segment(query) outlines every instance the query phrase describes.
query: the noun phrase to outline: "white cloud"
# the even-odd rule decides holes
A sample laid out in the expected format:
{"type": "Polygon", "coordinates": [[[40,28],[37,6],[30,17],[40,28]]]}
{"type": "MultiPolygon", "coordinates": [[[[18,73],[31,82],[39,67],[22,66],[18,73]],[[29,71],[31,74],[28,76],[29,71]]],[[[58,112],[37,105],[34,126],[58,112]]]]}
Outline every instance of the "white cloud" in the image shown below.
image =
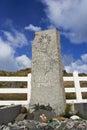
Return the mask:
{"type": "Polygon", "coordinates": [[[26,26],[25,29],[25,30],[36,31],[41,31],[41,27],[35,26],[31,24],[28,25],[30,26],[26,26]]]}
{"type": "Polygon", "coordinates": [[[3,31],[4,34],[8,43],[12,46],[15,47],[21,47],[27,44],[28,44],[28,42],[24,34],[16,30],[13,30],[13,33],[7,31],[3,31]]]}
{"type": "Polygon", "coordinates": [[[23,69],[23,68],[27,68],[31,67],[31,61],[26,55],[23,55],[16,57],[16,60],[18,68],[23,69]]]}
{"type": "Polygon", "coordinates": [[[87,73],[87,54],[83,54],[82,56],[81,54],[81,58],[76,60],[76,61],[71,62],[71,63],[64,66],[64,69],[68,72],[78,71],[80,73],[84,73],[82,72],[87,73]]]}
{"type": "Polygon", "coordinates": [[[70,65],[74,60],[73,56],[71,55],[63,55],[62,60],[64,66],[70,65]]]}
{"type": "Polygon", "coordinates": [[[12,47],[0,38],[0,70],[12,70],[13,68],[13,70],[17,69],[16,66],[16,64],[14,60],[14,51],[12,47]]]}
{"type": "Polygon", "coordinates": [[[81,57],[84,62],[87,63],[87,54],[83,54],[81,57]]]}
{"type": "Polygon", "coordinates": [[[0,36],[0,70],[16,71],[22,69],[31,67],[31,61],[27,56],[26,54],[22,54],[21,56],[15,56],[16,52],[16,48],[19,48],[21,46],[22,48],[25,44],[26,45],[27,40],[25,36],[21,33],[16,30],[15,31],[13,36],[13,33],[5,31],[3,31],[4,35],[5,37],[6,35],[6,39],[4,41],[2,36],[1,38],[0,36]]]}
{"type": "Polygon", "coordinates": [[[14,49],[13,51],[12,47],[7,44],[0,38],[0,60],[3,59],[5,59],[9,57],[9,54],[10,56],[14,54],[14,49]]]}
{"type": "Polygon", "coordinates": [[[63,36],[64,35],[68,38],[73,42],[76,43],[87,42],[87,0],[49,0],[51,1],[46,0],[42,0],[42,1],[46,6],[45,11],[50,22],[58,28],[62,28],[63,32],[63,36]]]}

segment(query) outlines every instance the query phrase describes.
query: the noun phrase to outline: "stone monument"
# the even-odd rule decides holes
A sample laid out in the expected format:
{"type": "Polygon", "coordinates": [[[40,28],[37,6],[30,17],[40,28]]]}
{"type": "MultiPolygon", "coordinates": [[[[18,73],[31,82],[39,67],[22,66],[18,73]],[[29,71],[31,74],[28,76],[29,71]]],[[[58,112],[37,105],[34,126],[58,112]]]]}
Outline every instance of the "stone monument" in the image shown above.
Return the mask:
{"type": "Polygon", "coordinates": [[[58,114],[62,114],[65,110],[65,94],[63,84],[62,66],[61,62],[60,47],[60,38],[58,33],[56,29],[51,29],[53,30],[48,30],[37,32],[35,34],[34,41],[32,49],[32,69],[31,86],[31,96],[30,105],[37,104],[37,103],[46,105],[50,104],[55,110],[56,113],[58,114]]]}

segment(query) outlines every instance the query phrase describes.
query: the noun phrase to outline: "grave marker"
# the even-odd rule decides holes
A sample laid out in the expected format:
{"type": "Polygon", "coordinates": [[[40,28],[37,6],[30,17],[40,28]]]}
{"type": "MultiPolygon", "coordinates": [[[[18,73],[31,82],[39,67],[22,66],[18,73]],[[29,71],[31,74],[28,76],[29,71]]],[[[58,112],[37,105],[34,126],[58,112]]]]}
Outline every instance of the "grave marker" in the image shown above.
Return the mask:
{"type": "Polygon", "coordinates": [[[30,103],[31,105],[39,103],[40,104],[48,105],[48,103],[54,108],[57,114],[60,114],[64,112],[65,110],[65,94],[63,84],[62,66],[61,62],[60,47],[60,39],[59,34],[56,29],[51,29],[53,30],[47,30],[39,32],[36,32],[35,35],[34,41],[32,49],[32,70],[31,87],[31,98],[30,103]]]}

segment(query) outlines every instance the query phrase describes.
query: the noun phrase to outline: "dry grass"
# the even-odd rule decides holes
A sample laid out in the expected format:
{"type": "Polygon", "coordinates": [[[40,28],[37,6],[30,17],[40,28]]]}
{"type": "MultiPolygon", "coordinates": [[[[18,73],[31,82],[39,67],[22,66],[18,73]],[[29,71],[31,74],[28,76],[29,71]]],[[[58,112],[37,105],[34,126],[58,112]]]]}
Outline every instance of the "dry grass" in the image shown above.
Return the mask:
{"type": "Polygon", "coordinates": [[[66,93],[66,99],[76,99],[76,94],[74,93],[66,93]]]}
{"type": "Polygon", "coordinates": [[[0,82],[0,88],[27,88],[27,82],[18,82],[20,81],[16,82],[11,82],[7,81],[9,82],[0,82]]]}
{"type": "Polygon", "coordinates": [[[27,100],[27,94],[0,94],[0,100],[27,100]]]}
{"type": "Polygon", "coordinates": [[[74,82],[72,81],[65,81],[64,84],[65,89],[66,88],[70,88],[74,87],[74,82]]]}

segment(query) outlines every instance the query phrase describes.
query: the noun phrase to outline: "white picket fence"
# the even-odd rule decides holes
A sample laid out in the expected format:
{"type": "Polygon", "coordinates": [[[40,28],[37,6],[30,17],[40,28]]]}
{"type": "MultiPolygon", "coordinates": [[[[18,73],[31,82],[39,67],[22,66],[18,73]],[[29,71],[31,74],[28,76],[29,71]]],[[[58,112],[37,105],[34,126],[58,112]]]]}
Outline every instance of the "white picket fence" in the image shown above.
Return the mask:
{"type": "MultiPolygon", "coordinates": [[[[4,81],[8,81],[13,82],[11,81],[15,82],[19,81],[23,82],[26,81],[27,83],[27,88],[0,88],[0,92],[1,94],[4,93],[2,94],[14,93],[12,94],[17,93],[15,94],[26,93],[27,95],[27,100],[17,101],[19,100],[0,100],[0,105],[4,105],[17,104],[29,104],[31,95],[31,74],[27,74],[29,75],[25,77],[0,77],[0,82],[4,81]]],[[[65,93],[70,93],[74,92],[76,95],[76,99],[74,99],[72,100],[73,99],[66,100],[66,103],[72,103],[70,104],[79,103],[87,103],[87,99],[82,99],[82,94],[80,93],[85,92],[87,92],[87,87],[80,87],[80,81],[87,81],[87,77],[82,77],[77,75],[79,74],[76,72],[75,73],[74,71],[73,76],[69,77],[71,76],[67,77],[63,77],[64,82],[69,81],[73,81],[74,83],[74,87],[72,88],[65,88],[65,93]]]]}

